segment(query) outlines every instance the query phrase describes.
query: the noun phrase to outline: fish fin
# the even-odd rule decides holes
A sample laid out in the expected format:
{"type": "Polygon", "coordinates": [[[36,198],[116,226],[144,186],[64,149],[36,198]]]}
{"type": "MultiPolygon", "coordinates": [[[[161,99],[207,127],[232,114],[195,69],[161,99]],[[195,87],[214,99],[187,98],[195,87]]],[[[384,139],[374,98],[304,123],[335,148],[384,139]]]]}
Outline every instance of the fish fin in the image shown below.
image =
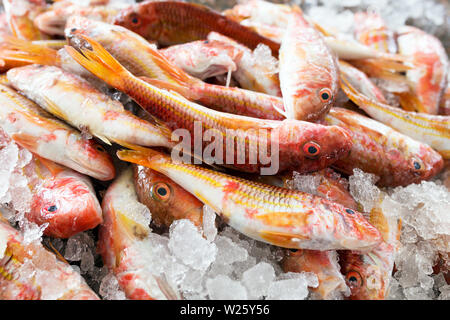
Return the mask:
{"type": "Polygon", "coordinates": [[[46,109],[49,110],[47,111],[60,119],[67,121],[67,118],[61,110],[56,103],[55,103],[48,97],[44,95],[43,98],[46,104],[46,109]]]}
{"type": "Polygon", "coordinates": [[[4,74],[0,75],[0,84],[7,85],[11,84],[10,83],[6,75],[7,74],[4,74]]]}
{"type": "Polygon", "coordinates": [[[92,135],[94,136],[106,144],[110,146],[113,144],[109,141],[113,139],[111,139],[99,134],[93,132],[92,135]]]}
{"type": "Polygon", "coordinates": [[[39,163],[40,162],[49,170],[52,175],[52,176],[56,176],[56,175],[64,170],[65,169],[61,166],[52,161],[41,157],[37,155],[33,154],[35,157],[39,159],[39,163]]]}
{"type": "Polygon", "coordinates": [[[142,147],[130,144],[127,143],[127,147],[133,148],[133,150],[118,150],[116,154],[119,159],[125,161],[141,165],[158,171],[158,166],[156,162],[161,159],[164,162],[170,162],[169,158],[161,152],[147,148],[142,147]]]}
{"type": "Polygon", "coordinates": [[[64,40],[38,40],[32,41],[32,42],[33,45],[37,45],[48,48],[56,50],[62,49],[68,43],[67,40],[63,39],[64,40]]]}
{"type": "Polygon", "coordinates": [[[155,279],[161,291],[165,296],[168,300],[178,300],[181,298],[179,294],[170,286],[165,276],[163,275],[159,275],[161,276],[155,276],[155,279]]]}
{"type": "Polygon", "coordinates": [[[67,264],[69,264],[69,263],[61,254],[53,245],[51,241],[48,241],[48,245],[55,255],[56,255],[57,259],[67,264]]]}
{"type": "Polygon", "coordinates": [[[400,104],[402,108],[406,111],[412,111],[417,112],[426,113],[430,112],[427,109],[419,99],[413,92],[409,91],[410,92],[403,92],[397,93],[400,99],[400,104]]]}
{"type": "Polygon", "coordinates": [[[37,148],[37,141],[38,139],[34,136],[24,133],[15,133],[11,135],[12,139],[21,146],[27,149],[32,152],[36,150],[37,148]]]}
{"type": "Polygon", "coordinates": [[[267,230],[263,230],[259,232],[259,234],[263,239],[272,244],[280,247],[296,249],[298,248],[299,241],[304,240],[309,240],[309,238],[298,235],[295,235],[287,233],[272,231],[267,230]]]}
{"type": "Polygon", "coordinates": [[[124,67],[96,41],[83,35],[78,35],[90,45],[90,49],[84,47],[80,48],[81,53],[74,48],[66,45],[64,48],[72,58],[89,71],[110,85],[119,90],[124,91],[123,80],[133,78],[135,77],[124,67]]]}
{"type": "Polygon", "coordinates": [[[172,83],[165,81],[156,79],[152,79],[147,77],[138,77],[142,80],[150,84],[159,88],[167,90],[180,95],[184,98],[186,98],[192,100],[198,100],[200,97],[192,90],[187,86],[183,84],[179,83],[172,83]]]}
{"type": "Polygon", "coordinates": [[[1,41],[0,48],[0,58],[6,61],[16,61],[27,62],[31,64],[36,64],[56,66],[60,65],[60,59],[56,50],[47,47],[39,44],[34,44],[30,41],[20,39],[13,36],[5,35],[0,36],[1,41]]]}

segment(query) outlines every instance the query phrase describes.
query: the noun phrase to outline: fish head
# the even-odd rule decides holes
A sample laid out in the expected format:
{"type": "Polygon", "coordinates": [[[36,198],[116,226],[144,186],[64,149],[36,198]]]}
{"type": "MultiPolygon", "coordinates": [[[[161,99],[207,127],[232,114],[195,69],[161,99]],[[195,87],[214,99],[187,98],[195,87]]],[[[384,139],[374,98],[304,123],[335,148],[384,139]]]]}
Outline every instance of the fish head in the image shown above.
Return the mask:
{"type": "Polygon", "coordinates": [[[144,5],[140,5],[132,6],[127,9],[123,10],[120,14],[116,16],[114,23],[115,25],[119,25],[136,33],[142,36],[148,40],[158,40],[161,33],[163,29],[163,25],[161,21],[158,13],[154,5],[144,5]]]}
{"type": "Polygon", "coordinates": [[[77,135],[71,135],[69,139],[70,148],[71,152],[67,155],[73,163],[75,168],[81,168],[77,171],[89,174],[91,176],[99,180],[106,181],[113,179],[115,176],[115,168],[111,157],[104,147],[97,143],[92,139],[85,139],[77,135]]]}
{"type": "Polygon", "coordinates": [[[413,181],[414,183],[418,183],[423,180],[428,180],[432,178],[438,174],[442,170],[444,166],[444,161],[442,156],[437,152],[427,145],[423,144],[419,144],[418,150],[415,152],[411,152],[408,158],[405,160],[404,164],[406,167],[404,171],[405,177],[410,177],[405,181],[413,181]]]}
{"type": "Polygon", "coordinates": [[[153,222],[157,225],[169,227],[174,220],[181,219],[188,219],[197,226],[201,227],[202,223],[203,209],[203,203],[169,178],[147,167],[137,165],[133,165],[134,169],[134,180],[139,200],[147,206],[152,213],[153,222]]]}
{"type": "Polygon", "coordinates": [[[64,30],[66,23],[67,18],[70,11],[68,10],[71,6],[67,7],[67,3],[66,6],[53,6],[51,9],[47,10],[39,15],[34,19],[34,24],[38,29],[47,34],[52,35],[64,35],[64,30]]]}
{"type": "Polygon", "coordinates": [[[102,222],[102,211],[92,186],[88,179],[74,172],[64,174],[65,171],[43,182],[39,187],[33,198],[32,205],[28,218],[39,224],[50,223],[43,233],[49,236],[61,238],[67,238],[86,230],[94,228],[102,222]]]}
{"type": "Polygon", "coordinates": [[[73,38],[78,39],[77,35],[83,35],[96,38],[99,36],[99,31],[106,31],[104,28],[100,30],[99,26],[108,25],[99,21],[90,19],[80,16],[72,16],[67,19],[67,23],[65,25],[64,33],[66,38],[71,42],[73,41],[73,38]]]}
{"type": "Polygon", "coordinates": [[[288,148],[293,155],[290,159],[298,172],[308,172],[317,171],[326,168],[339,159],[348,156],[350,150],[352,146],[352,140],[347,130],[336,126],[325,126],[297,120],[284,120],[279,128],[279,134],[280,148],[288,148]]]}
{"type": "Polygon", "coordinates": [[[354,251],[345,251],[340,252],[340,257],[341,271],[351,292],[349,299],[354,300],[382,300],[386,298],[389,288],[393,262],[386,264],[386,258],[392,258],[393,254],[392,247],[383,242],[381,245],[374,250],[366,254],[359,253],[354,251]]]}

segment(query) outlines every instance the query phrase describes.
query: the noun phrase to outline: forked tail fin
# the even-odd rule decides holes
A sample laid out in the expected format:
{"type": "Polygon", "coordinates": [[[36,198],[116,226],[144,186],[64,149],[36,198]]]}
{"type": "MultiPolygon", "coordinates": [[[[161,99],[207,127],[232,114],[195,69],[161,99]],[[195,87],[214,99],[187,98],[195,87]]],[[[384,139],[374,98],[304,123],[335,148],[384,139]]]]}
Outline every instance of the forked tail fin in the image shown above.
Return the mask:
{"type": "Polygon", "coordinates": [[[110,85],[121,91],[127,92],[124,89],[124,79],[134,78],[134,76],[124,67],[107,51],[96,41],[84,35],[79,35],[82,39],[86,41],[89,46],[80,48],[81,53],[71,46],[65,46],[65,49],[69,54],[74,59],[81,65],[89,71],[110,85]]]}
{"type": "Polygon", "coordinates": [[[33,64],[37,64],[55,66],[60,66],[61,62],[56,50],[55,50],[44,45],[34,44],[30,41],[20,39],[13,36],[5,35],[0,36],[1,41],[0,46],[0,58],[6,62],[19,62],[17,61],[33,64]]]}

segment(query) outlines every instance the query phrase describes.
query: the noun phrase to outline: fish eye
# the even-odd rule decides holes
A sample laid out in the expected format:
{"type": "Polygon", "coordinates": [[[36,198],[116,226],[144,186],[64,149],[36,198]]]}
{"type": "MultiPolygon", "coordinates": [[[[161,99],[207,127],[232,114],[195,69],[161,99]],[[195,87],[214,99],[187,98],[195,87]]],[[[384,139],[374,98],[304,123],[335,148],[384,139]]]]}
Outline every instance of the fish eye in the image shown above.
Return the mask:
{"type": "Polygon", "coordinates": [[[413,168],[416,170],[420,170],[423,169],[423,166],[420,160],[416,159],[412,159],[411,163],[413,168]]]}
{"type": "Polygon", "coordinates": [[[320,100],[325,103],[325,102],[329,102],[332,98],[332,94],[331,90],[327,88],[324,88],[320,90],[319,93],[320,100]]]}
{"type": "Polygon", "coordinates": [[[162,201],[167,201],[170,197],[171,191],[168,185],[164,183],[155,183],[151,188],[151,192],[152,196],[155,200],[162,201]]]}
{"type": "Polygon", "coordinates": [[[298,249],[289,249],[290,251],[295,253],[296,251],[297,253],[298,249]]]}
{"type": "Polygon", "coordinates": [[[356,213],[351,209],[347,208],[347,209],[344,210],[349,214],[353,214],[352,215],[356,213]]]}
{"type": "Polygon", "coordinates": [[[304,152],[306,156],[311,157],[316,157],[320,152],[320,147],[317,143],[313,142],[308,142],[304,144],[303,148],[303,152],[304,152]]]}
{"type": "Polygon", "coordinates": [[[72,33],[76,32],[77,30],[77,28],[73,28],[69,31],[72,33]]]}
{"type": "Polygon", "coordinates": [[[359,272],[355,271],[351,271],[346,274],[346,280],[350,288],[358,288],[362,286],[362,278],[359,272]]]}
{"type": "Polygon", "coordinates": [[[51,205],[47,207],[46,206],[46,211],[49,212],[56,212],[58,208],[57,207],[56,205],[51,205]]]}
{"type": "Polygon", "coordinates": [[[101,146],[96,146],[96,150],[100,152],[105,152],[105,149],[101,146]]]}
{"type": "Polygon", "coordinates": [[[140,21],[139,17],[135,14],[131,16],[131,22],[133,25],[137,25],[141,22],[140,21]]]}

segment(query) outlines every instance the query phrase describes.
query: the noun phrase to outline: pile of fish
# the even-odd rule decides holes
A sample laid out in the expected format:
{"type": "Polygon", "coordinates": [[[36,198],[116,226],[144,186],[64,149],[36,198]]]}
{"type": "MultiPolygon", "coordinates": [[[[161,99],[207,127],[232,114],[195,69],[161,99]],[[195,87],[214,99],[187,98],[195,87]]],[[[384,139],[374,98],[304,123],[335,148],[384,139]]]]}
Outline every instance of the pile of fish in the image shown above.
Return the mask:
{"type": "Polygon", "coordinates": [[[375,10],[355,12],[351,36],[320,24],[296,5],[276,4],[259,0],[249,0],[219,12],[202,5],[177,1],[145,1],[93,0],[81,2],[32,0],[4,0],[0,23],[0,158],[5,163],[0,172],[0,211],[0,299],[99,299],[98,291],[105,298],[128,299],[298,299],[385,299],[398,297],[400,285],[407,288],[400,294],[417,298],[422,292],[404,279],[409,264],[398,255],[426,245],[434,253],[420,283],[440,281],[441,299],[450,298],[450,68],[443,44],[431,34],[410,25],[392,31],[375,10]],[[273,256],[275,262],[260,261],[244,266],[252,249],[273,256]],[[87,236],[83,251],[70,253],[69,243],[87,236]],[[407,189],[437,201],[431,211],[425,199],[408,197],[407,189]],[[101,275],[94,288],[86,272],[101,275]],[[410,214],[422,209],[428,213],[421,219],[410,214]],[[437,231],[432,235],[419,231],[426,226],[437,231]],[[67,260],[81,261],[81,266],[69,265],[67,260]],[[114,286],[115,298],[104,290],[114,286]],[[242,272],[232,268],[240,263],[242,272]]]}

